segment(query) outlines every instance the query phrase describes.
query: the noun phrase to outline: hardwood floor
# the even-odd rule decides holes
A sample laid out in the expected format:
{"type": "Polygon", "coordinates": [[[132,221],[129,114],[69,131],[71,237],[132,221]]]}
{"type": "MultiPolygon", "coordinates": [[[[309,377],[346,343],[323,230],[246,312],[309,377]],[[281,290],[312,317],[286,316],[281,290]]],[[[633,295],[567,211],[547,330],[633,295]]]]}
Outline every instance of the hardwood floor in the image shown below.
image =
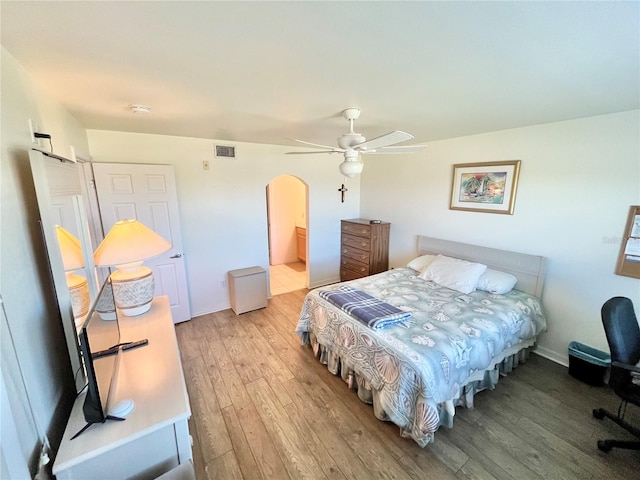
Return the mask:
{"type": "MultiPolygon", "coordinates": [[[[301,346],[294,331],[306,289],[271,298],[267,308],[237,316],[230,310],[209,314],[176,326],[192,411],[190,429],[194,439],[193,456],[198,479],[419,479],[640,479],[640,453],[615,449],[606,455],[596,448],[598,438],[631,438],[626,432],[609,420],[595,420],[591,409],[602,406],[614,411],[619,403],[607,387],[591,387],[570,377],[565,368],[536,355],[501,379],[495,391],[478,393],[473,410],[457,408],[453,429],[441,428],[436,434],[435,442],[422,449],[412,440],[400,438],[396,425],[379,421],[373,416],[372,407],[361,402],[339,377],[332,375],[313,356],[310,348],[301,346]]],[[[628,417],[640,425],[640,411],[629,405],[628,417]]]]}

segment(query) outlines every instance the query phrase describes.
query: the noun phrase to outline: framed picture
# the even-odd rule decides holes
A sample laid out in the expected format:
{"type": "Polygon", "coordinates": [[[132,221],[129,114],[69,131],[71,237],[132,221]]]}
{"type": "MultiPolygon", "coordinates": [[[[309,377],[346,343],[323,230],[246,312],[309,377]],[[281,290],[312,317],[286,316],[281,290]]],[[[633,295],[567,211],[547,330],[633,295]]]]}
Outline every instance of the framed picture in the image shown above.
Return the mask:
{"type": "Polygon", "coordinates": [[[450,209],[490,213],[513,214],[521,160],[495,162],[458,164],[453,165],[453,176],[450,209]]]}
{"type": "Polygon", "coordinates": [[[624,232],[623,241],[620,250],[615,273],[621,275],[637,278],[640,278],[640,205],[635,205],[630,207],[628,215],[626,227],[624,232]]]}

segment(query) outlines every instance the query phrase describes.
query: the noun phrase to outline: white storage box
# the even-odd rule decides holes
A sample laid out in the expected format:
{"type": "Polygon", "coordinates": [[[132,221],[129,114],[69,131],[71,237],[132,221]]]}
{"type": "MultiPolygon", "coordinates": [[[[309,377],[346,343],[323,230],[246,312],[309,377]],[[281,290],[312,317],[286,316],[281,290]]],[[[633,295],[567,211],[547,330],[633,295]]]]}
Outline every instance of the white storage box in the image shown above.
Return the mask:
{"type": "Polygon", "coordinates": [[[232,309],[238,315],[250,311],[266,307],[267,305],[267,294],[266,271],[259,266],[252,267],[228,271],[230,299],[232,309]]]}

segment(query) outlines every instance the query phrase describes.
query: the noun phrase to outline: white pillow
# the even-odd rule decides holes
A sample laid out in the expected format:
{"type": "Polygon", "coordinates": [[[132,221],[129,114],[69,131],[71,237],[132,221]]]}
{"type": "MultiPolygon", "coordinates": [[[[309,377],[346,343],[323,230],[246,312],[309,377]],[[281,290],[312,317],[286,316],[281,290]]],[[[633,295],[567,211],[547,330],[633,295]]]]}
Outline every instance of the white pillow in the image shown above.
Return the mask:
{"type": "Polygon", "coordinates": [[[438,255],[419,275],[420,278],[432,281],[438,284],[466,294],[472,292],[476,289],[480,276],[487,270],[487,266],[482,264],[470,262],[464,260],[438,255]]]}
{"type": "Polygon", "coordinates": [[[480,276],[476,289],[495,294],[504,294],[510,292],[515,286],[518,278],[511,274],[487,268],[486,272],[480,276]]]}
{"type": "Polygon", "coordinates": [[[407,267],[411,268],[417,271],[422,272],[436,257],[436,255],[426,254],[413,259],[407,265],[407,267]]]}

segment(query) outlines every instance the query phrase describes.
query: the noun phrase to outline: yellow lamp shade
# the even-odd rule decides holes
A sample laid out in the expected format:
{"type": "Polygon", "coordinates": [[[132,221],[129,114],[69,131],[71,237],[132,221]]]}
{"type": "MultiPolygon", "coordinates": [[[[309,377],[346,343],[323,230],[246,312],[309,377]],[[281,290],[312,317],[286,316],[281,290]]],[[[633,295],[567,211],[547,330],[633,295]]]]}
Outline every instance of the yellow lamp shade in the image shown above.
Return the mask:
{"type": "Polygon", "coordinates": [[[116,222],[94,253],[94,261],[96,266],[116,266],[140,261],[163,253],[171,248],[172,244],[137,220],[129,219],[116,222]]]}
{"type": "Polygon", "coordinates": [[[79,240],[73,235],[61,226],[56,225],[56,232],[65,271],[76,270],[84,267],[84,263],[81,246],[79,240]]]}

